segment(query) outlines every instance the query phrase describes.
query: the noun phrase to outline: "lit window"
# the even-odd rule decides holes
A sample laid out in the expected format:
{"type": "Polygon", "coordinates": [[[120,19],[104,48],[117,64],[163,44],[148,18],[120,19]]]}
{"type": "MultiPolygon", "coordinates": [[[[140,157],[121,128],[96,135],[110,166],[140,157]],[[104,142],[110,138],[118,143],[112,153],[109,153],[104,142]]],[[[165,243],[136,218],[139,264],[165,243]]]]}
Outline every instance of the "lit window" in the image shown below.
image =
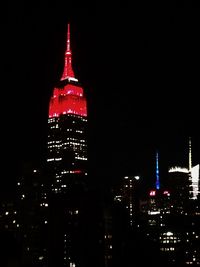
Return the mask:
{"type": "Polygon", "coordinates": [[[171,232],[167,232],[166,235],[168,236],[172,236],[174,234],[171,232]]]}

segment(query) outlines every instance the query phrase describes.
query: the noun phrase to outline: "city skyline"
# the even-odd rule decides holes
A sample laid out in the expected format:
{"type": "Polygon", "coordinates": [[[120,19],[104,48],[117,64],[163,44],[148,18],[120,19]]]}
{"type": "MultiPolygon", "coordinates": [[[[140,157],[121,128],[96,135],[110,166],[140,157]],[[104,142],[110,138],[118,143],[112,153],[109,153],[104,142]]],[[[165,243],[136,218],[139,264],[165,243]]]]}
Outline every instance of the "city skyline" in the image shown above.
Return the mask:
{"type": "MultiPolygon", "coordinates": [[[[53,90],[54,83],[59,80],[64,65],[63,58],[67,28],[67,23],[70,22],[72,34],[71,38],[73,55],[73,65],[76,75],[85,88],[88,99],[88,109],[90,128],[90,148],[93,172],[100,176],[104,174],[104,180],[115,179],[115,175],[145,171],[152,183],[154,178],[155,158],[156,150],[160,150],[160,161],[166,170],[167,165],[177,164],[181,155],[180,165],[187,163],[188,136],[192,136],[192,144],[193,162],[199,163],[198,100],[195,94],[196,83],[198,80],[197,69],[194,64],[199,59],[198,48],[199,40],[196,35],[199,24],[197,9],[186,9],[186,6],[172,8],[168,11],[159,14],[152,10],[150,14],[144,7],[136,14],[132,10],[116,8],[112,13],[103,9],[90,11],[88,8],[64,12],[58,7],[59,15],[52,7],[42,6],[29,9],[25,6],[18,13],[11,8],[6,23],[6,29],[5,66],[5,84],[9,86],[9,90],[13,92],[11,102],[13,109],[17,110],[17,114],[24,114],[24,118],[18,122],[18,130],[15,135],[18,142],[11,156],[16,165],[22,160],[44,158],[46,142],[46,120],[48,112],[48,102],[53,90]],[[11,72],[15,85],[8,85],[11,72]],[[9,53],[15,47],[15,54],[9,53]],[[26,115],[30,117],[28,121],[26,115]]],[[[9,126],[9,132],[13,129],[9,126]]]]}
{"type": "Polygon", "coordinates": [[[67,5],[68,11],[63,6],[58,8],[43,3],[39,6],[33,5],[29,8],[24,4],[14,5],[8,9],[2,53],[3,72],[2,87],[3,106],[2,119],[2,174],[0,197],[0,206],[1,264],[5,262],[10,266],[67,267],[78,267],[91,266],[106,267],[151,265],[176,266],[198,265],[200,261],[199,179],[200,145],[198,121],[199,100],[197,94],[198,68],[195,64],[200,56],[198,50],[200,38],[196,34],[200,24],[197,10],[183,3],[177,3],[167,11],[159,13],[148,5],[139,10],[124,8],[118,3],[110,10],[101,7],[72,9],[67,5]]]}

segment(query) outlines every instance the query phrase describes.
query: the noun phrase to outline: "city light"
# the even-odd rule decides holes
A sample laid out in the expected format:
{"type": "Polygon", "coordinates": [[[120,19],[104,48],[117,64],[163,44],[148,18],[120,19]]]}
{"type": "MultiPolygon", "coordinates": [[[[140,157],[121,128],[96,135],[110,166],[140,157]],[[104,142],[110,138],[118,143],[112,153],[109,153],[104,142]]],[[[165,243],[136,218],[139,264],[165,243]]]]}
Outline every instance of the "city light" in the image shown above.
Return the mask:
{"type": "Polygon", "coordinates": [[[155,196],[156,195],[156,191],[155,190],[151,190],[149,194],[151,196],[155,196]]]}
{"type": "Polygon", "coordinates": [[[189,173],[187,172],[190,171],[186,168],[181,167],[177,166],[169,168],[168,172],[170,173],[175,172],[189,173]]]}

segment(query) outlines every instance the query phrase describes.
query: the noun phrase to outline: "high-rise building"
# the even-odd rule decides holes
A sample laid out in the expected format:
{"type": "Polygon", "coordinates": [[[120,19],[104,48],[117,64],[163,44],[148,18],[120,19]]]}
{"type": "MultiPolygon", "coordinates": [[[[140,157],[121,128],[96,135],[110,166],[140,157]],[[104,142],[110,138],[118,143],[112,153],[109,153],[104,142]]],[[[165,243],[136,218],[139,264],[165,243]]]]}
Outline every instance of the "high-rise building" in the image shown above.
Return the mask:
{"type": "Polygon", "coordinates": [[[199,164],[193,166],[192,161],[192,149],[191,138],[189,138],[189,171],[190,187],[190,198],[194,200],[196,200],[198,198],[199,190],[199,185],[200,173],[199,164]]]}
{"type": "Polygon", "coordinates": [[[68,190],[70,177],[73,179],[87,175],[87,104],[83,89],[75,77],[72,66],[72,54],[70,46],[70,29],[68,24],[67,45],[65,56],[65,61],[64,70],[61,79],[54,88],[52,98],[51,96],[49,107],[48,130],[48,152],[47,161],[53,175],[52,186],[52,190],[56,193],[62,192],[68,190]]]}
{"type": "Polygon", "coordinates": [[[19,214],[16,207],[16,202],[12,199],[14,198],[7,197],[2,200],[0,200],[0,240],[1,262],[1,266],[14,266],[18,267],[23,265],[18,265],[21,254],[20,245],[20,241],[19,214]],[[12,265],[15,264],[17,265],[12,265]]]}
{"type": "MultiPolygon", "coordinates": [[[[15,234],[17,237],[19,252],[19,256],[20,266],[25,267],[25,266],[44,267],[48,267],[48,251],[49,237],[48,233],[49,225],[48,226],[49,221],[48,194],[47,188],[45,185],[45,177],[43,169],[30,162],[26,162],[23,166],[18,179],[17,178],[16,193],[15,207],[13,216],[11,210],[6,209],[6,213],[7,217],[13,217],[12,222],[16,227],[15,234]]],[[[11,228],[11,225],[7,223],[7,227],[11,228]]]]}
{"type": "Polygon", "coordinates": [[[158,151],[156,154],[156,189],[159,190],[160,188],[160,184],[159,169],[159,164],[158,151]]]}
{"type": "Polygon", "coordinates": [[[190,193],[190,186],[189,173],[187,168],[182,168],[177,166],[175,167],[169,168],[167,185],[170,190],[171,194],[171,197],[173,204],[172,208],[173,212],[177,213],[178,214],[182,214],[187,213],[190,193]]]}
{"type": "Polygon", "coordinates": [[[85,182],[87,175],[87,104],[85,95],[83,89],[75,77],[72,65],[72,54],[70,46],[70,28],[68,23],[67,44],[65,54],[65,62],[62,77],[55,87],[49,105],[47,157],[47,166],[51,179],[49,203],[50,209],[50,230],[52,237],[50,248],[50,266],[62,266],[73,267],[80,266],[84,256],[84,251],[86,239],[81,222],[84,220],[84,199],[87,188],[85,182]]]}
{"type": "Polygon", "coordinates": [[[192,184],[192,199],[197,199],[199,194],[199,188],[200,172],[200,164],[196,164],[198,165],[193,166],[191,170],[192,184]]]}
{"type": "Polygon", "coordinates": [[[137,175],[133,176],[124,176],[124,177],[119,188],[117,193],[114,197],[115,202],[119,202],[120,201],[122,205],[126,208],[128,217],[128,225],[133,226],[135,226],[137,223],[139,208],[138,191],[140,183],[139,184],[140,177],[137,175]]]}
{"type": "Polygon", "coordinates": [[[176,212],[184,212],[183,210],[187,207],[189,202],[192,203],[190,200],[196,200],[198,196],[199,192],[199,164],[193,166],[192,161],[192,153],[191,138],[189,138],[188,161],[188,167],[184,168],[177,166],[169,168],[168,176],[168,185],[171,189],[172,194],[172,198],[174,198],[174,210],[176,210],[176,212]]]}
{"type": "Polygon", "coordinates": [[[119,180],[119,183],[115,184],[111,189],[111,198],[108,198],[105,204],[104,209],[104,246],[105,250],[104,255],[105,262],[104,266],[108,267],[115,266],[120,266],[125,264],[126,257],[125,253],[126,249],[125,249],[124,245],[129,242],[130,233],[140,226],[138,224],[139,209],[139,205],[138,196],[140,184],[140,177],[137,175],[128,175],[119,180]]]}

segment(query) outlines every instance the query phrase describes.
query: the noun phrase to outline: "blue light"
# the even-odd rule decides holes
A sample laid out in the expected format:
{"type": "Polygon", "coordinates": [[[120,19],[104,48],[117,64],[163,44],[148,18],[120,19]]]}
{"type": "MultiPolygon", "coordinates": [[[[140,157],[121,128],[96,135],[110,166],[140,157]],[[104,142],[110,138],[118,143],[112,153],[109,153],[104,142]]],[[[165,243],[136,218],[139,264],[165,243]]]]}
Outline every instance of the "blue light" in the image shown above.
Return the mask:
{"type": "Polygon", "coordinates": [[[156,152],[156,189],[160,189],[160,185],[159,172],[158,156],[158,152],[156,152]]]}

